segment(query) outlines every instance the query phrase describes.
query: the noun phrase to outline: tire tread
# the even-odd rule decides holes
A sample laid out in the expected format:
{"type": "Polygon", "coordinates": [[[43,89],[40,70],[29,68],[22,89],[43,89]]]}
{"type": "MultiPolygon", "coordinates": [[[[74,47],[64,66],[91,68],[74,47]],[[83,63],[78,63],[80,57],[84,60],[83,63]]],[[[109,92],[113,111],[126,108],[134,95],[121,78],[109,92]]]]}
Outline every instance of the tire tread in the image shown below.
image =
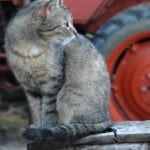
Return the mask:
{"type": "Polygon", "coordinates": [[[113,17],[100,28],[99,28],[95,34],[95,36],[92,42],[93,42],[95,46],[99,49],[101,49],[106,46],[108,39],[109,41],[112,36],[113,38],[113,35],[118,33],[119,31],[128,26],[133,25],[139,22],[140,21],[147,20],[145,19],[150,19],[150,3],[144,3],[132,7],[119,13],[113,17]]]}

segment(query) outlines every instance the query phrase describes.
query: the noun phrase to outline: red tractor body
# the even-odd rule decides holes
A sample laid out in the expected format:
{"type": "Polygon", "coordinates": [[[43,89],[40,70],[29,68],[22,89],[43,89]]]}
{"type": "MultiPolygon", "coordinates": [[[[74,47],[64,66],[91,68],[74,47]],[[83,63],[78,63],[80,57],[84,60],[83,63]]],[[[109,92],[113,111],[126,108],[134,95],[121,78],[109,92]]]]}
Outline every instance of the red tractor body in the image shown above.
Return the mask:
{"type": "Polygon", "coordinates": [[[102,25],[113,16],[117,13],[132,6],[145,2],[150,2],[150,0],[126,0],[122,1],[116,0],[79,0],[81,1],[73,0],[64,0],[64,2],[71,12],[72,12],[74,20],[74,23],[79,26],[83,30],[89,32],[94,32],[102,25]]]}

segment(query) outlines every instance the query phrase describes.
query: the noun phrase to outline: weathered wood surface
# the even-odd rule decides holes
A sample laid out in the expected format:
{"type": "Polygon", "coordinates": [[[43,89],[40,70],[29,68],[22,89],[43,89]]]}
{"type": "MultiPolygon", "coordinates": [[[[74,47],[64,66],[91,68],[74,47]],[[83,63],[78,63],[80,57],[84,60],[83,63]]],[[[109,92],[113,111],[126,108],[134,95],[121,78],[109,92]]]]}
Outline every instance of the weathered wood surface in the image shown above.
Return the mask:
{"type": "Polygon", "coordinates": [[[117,144],[101,145],[77,145],[64,148],[44,148],[41,146],[36,145],[36,147],[34,144],[34,146],[30,144],[27,150],[150,150],[150,144],[146,143],[127,143],[123,144],[117,144]]]}
{"type": "Polygon", "coordinates": [[[111,132],[100,134],[88,136],[79,140],[77,143],[80,144],[90,143],[95,144],[104,144],[121,143],[133,143],[146,142],[150,142],[150,121],[144,121],[142,122],[130,122],[116,123],[112,126],[112,130],[113,128],[115,132],[111,132]]]}
{"type": "Polygon", "coordinates": [[[77,141],[75,141],[72,143],[63,144],[63,143],[56,141],[50,142],[52,141],[47,140],[47,139],[42,142],[39,144],[38,144],[35,142],[28,144],[28,150],[61,150],[65,149],[82,150],[106,150],[110,149],[115,150],[129,150],[127,149],[134,150],[150,150],[150,121],[144,121],[142,122],[129,122],[115,123],[112,127],[113,131],[105,133],[92,135],[85,137],[77,141]]]}

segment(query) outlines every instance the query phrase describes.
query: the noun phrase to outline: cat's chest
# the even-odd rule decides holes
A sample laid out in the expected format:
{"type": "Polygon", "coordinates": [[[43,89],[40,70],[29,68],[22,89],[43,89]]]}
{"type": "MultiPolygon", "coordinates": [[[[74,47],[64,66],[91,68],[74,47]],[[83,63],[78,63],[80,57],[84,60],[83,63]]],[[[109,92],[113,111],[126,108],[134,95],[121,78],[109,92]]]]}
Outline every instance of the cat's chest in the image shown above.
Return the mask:
{"type": "Polygon", "coordinates": [[[19,81],[24,85],[28,86],[29,87],[35,87],[43,83],[48,83],[49,80],[54,77],[61,76],[62,76],[63,72],[63,64],[62,66],[63,57],[62,53],[58,48],[54,49],[55,48],[51,49],[49,45],[46,47],[39,47],[35,45],[25,45],[25,47],[23,47],[24,43],[20,44],[20,42],[15,48],[14,46],[14,51],[9,51],[8,54],[8,58],[13,69],[14,73],[19,81]]]}
{"type": "Polygon", "coordinates": [[[35,48],[37,47],[33,47],[32,51],[29,52],[30,56],[27,57],[23,57],[23,56],[16,53],[13,53],[9,54],[9,60],[11,65],[13,69],[15,74],[20,81],[27,84],[31,84],[33,85],[38,84],[38,80],[42,81],[43,80],[48,79],[48,75],[50,71],[50,68],[46,67],[51,63],[50,60],[48,58],[50,54],[46,52],[41,54],[42,55],[38,55],[38,49],[35,48]],[[33,57],[31,57],[32,54],[33,57]]]}

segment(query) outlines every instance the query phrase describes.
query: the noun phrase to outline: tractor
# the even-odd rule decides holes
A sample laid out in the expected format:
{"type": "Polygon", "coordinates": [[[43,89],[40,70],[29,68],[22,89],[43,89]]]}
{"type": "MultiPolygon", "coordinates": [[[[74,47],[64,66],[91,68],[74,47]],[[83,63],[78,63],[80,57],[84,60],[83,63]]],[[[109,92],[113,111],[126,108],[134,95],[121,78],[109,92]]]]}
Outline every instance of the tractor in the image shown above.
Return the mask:
{"type": "MultiPolygon", "coordinates": [[[[78,32],[82,34],[91,40],[96,47],[103,55],[106,60],[107,65],[110,76],[111,86],[111,92],[109,105],[109,109],[111,117],[113,121],[140,120],[146,120],[150,119],[150,0],[126,0],[122,1],[116,0],[79,0],[81,1],[73,0],[64,0],[65,4],[72,13],[74,20],[74,24],[78,32]]],[[[20,86],[15,79],[8,64],[7,64],[5,52],[3,48],[3,41],[5,29],[7,23],[20,6],[28,4],[30,0],[0,0],[0,86],[1,102],[4,98],[2,93],[6,93],[12,95],[13,92],[16,98],[22,90],[20,86]]],[[[12,96],[8,97],[11,98],[12,96]]]]}

